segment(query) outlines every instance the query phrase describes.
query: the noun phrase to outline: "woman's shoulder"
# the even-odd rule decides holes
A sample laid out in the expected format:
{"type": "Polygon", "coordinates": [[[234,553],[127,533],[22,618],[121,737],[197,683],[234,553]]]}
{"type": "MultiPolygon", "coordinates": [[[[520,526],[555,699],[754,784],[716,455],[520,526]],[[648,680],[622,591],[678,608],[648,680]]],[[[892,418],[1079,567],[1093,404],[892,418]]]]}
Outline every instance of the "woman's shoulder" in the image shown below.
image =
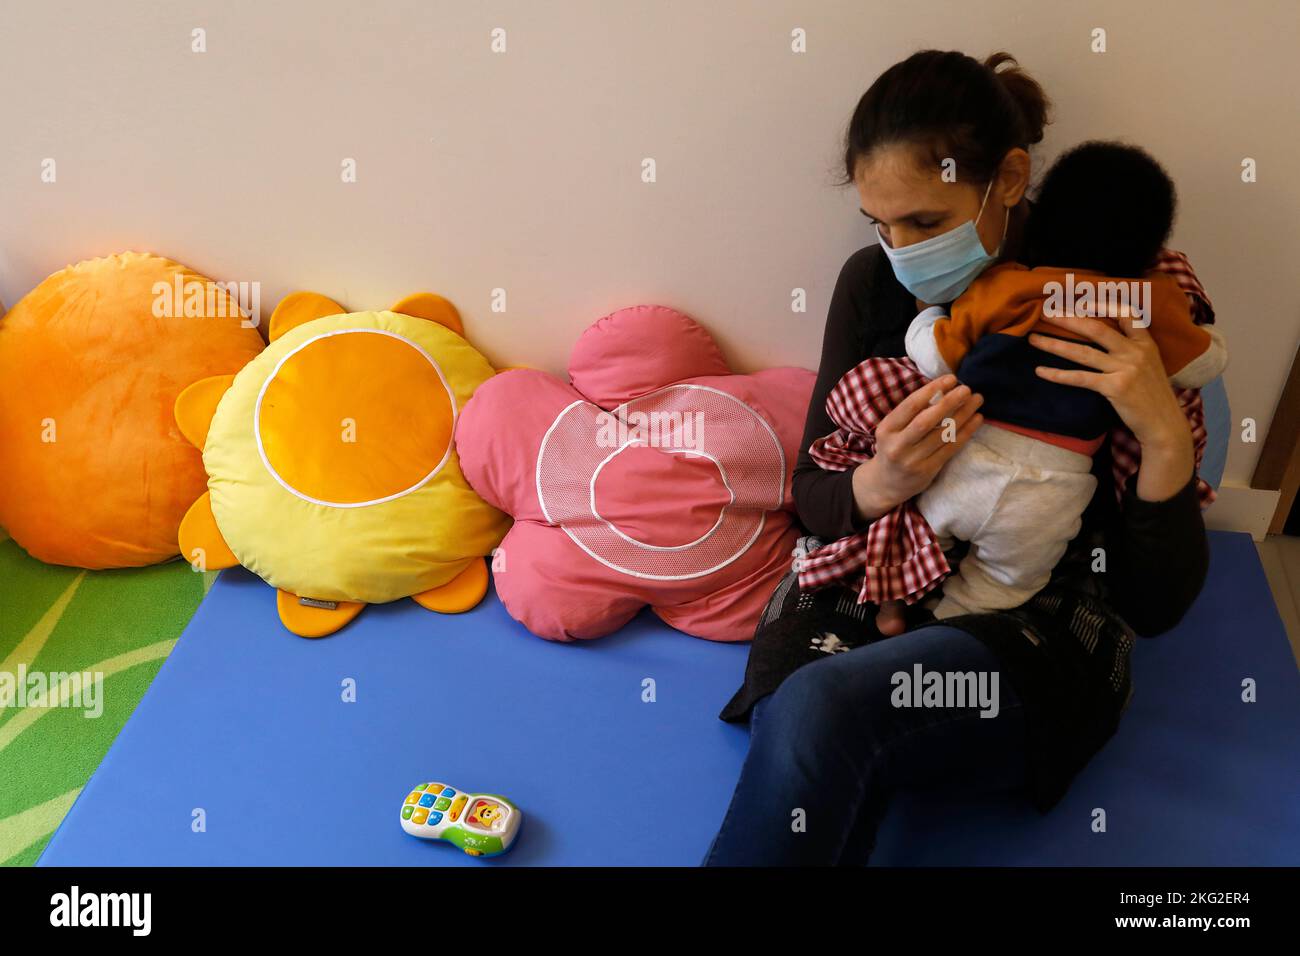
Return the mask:
{"type": "Polygon", "coordinates": [[[840,282],[848,280],[861,287],[874,287],[880,278],[880,268],[882,263],[888,266],[888,261],[878,243],[872,243],[851,253],[842,266],[840,273],[840,282]]]}
{"type": "Polygon", "coordinates": [[[873,243],[857,250],[848,256],[841,268],[832,301],[831,318],[851,325],[865,332],[883,332],[910,321],[916,312],[914,300],[898,282],[889,261],[878,244],[873,243]]]}

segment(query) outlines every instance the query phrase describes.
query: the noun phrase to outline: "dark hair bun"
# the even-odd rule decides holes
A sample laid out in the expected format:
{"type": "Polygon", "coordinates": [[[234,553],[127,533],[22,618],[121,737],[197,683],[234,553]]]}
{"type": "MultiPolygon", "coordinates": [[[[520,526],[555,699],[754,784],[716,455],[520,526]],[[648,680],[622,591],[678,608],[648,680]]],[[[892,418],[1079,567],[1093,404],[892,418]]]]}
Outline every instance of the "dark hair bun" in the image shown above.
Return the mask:
{"type": "Polygon", "coordinates": [[[1023,134],[1025,147],[1042,141],[1045,128],[1049,121],[1050,102],[1041,85],[1020,66],[1015,58],[1008,52],[1000,51],[989,55],[982,64],[994,74],[1018,106],[1024,121],[1023,134]]]}

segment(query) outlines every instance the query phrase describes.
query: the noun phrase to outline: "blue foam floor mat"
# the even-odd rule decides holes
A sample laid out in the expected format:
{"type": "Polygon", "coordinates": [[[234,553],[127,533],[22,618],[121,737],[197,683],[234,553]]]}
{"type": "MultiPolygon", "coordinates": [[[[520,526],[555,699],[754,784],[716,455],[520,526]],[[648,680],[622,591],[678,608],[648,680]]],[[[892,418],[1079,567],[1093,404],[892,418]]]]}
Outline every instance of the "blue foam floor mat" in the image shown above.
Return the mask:
{"type": "Polygon", "coordinates": [[[992,798],[969,799],[959,806],[930,792],[895,801],[882,827],[873,863],[913,865],[999,865],[1294,866],[1300,864],[1300,674],[1251,538],[1239,533],[1211,532],[1211,566],[1206,585],[1187,617],[1176,628],[1154,639],[1140,639],[1133,655],[1134,697],[1117,733],[1079,775],[1062,801],[1046,816],[992,798]],[[1257,684],[1257,703],[1244,703],[1242,682],[1249,677],[1257,684]],[[1092,832],[1096,808],[1106,811],[1106,832],[1092,832]]]}
{"type": "MultiPolygon", "coordinates": [[[[42,865],[695,865],[703,855],[727,805],[747,745],[747,730],[715,718],[742,679],[747,646],[718,645],[680,635],[645,613],[616,635],[586,644],[558,645],[535,638],[512,620],[492,595],[467,615],[438,616],[405,601],[372,608],[333,638],[309,642],[286,633],[276,619],[274,591],[239,568],[222,574],[109,753],[39,860],[42,865]],[[515,850],[495,860],[482,861],[406,835],[397,822],[402,799],[413,784],[434,778],[464,790],[505,793],[520,805],[526,820],[515,850]],[[355,680],[356,702],[342,701],[346,680],[355,680]],[[192,829],[195,810],[203,811],[205,831],[192,829]]],[[[1134,655],[1135,696],[1119,732],[1085,770],[1061,804],[1044,817],[1020,801],[907,794],[896,800],[881,829],[873,864],[1293,865],[1300,862],[1300,678],[1253,546],[1246,535],[1214,533],[1211,578],[1188,619],[1168,635],[1140,643],[1134,655]],[[1258,682],[1258,703],[1241,702],[1241,680],[1258,682]],[[1107,813],[1106,833],[1091,830],[1094,807],[1107,813]]]]}

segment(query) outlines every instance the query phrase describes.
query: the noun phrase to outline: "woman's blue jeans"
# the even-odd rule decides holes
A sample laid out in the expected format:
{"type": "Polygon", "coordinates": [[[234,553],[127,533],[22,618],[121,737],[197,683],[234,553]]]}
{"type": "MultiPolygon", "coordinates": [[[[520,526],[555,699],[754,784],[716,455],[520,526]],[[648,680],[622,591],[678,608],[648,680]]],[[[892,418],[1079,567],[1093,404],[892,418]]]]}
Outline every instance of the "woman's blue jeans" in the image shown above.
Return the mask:
{"type": "Polygon", "coordinates": [[[902,672],[914,678],[916,663],[928,672],[985,674],[988,692],[1000,663],[976,637],[954,627],[934,624],[802,666],[752,709],[750,748],[727,813],[704,860],[704,865],[735,866],[863,864],[874,846],[876,830],[892,795],[900,789],[943,785],[946,792],[983,792],[1016,788],[1026,782],[1026,732],[1022,703],[1007,680],[997,680],[997,716],[983,718],[980,705],[919,707],[896,706],[902,672]]]}

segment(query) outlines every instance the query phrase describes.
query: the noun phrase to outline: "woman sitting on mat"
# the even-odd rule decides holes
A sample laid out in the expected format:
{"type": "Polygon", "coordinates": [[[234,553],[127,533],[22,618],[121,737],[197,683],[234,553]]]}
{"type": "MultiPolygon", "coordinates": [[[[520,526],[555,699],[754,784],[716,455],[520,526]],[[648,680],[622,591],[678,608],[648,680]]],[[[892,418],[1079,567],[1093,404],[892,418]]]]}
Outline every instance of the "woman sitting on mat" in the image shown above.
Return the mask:
{"type": "MultiPolygon", "coordinates": [[[[1132,441],[1114,447],[1114,457],[1136,455],[1136,474],[1116,501],[1111,442],[1096,452],[1092,471],[1099,479],[1081,527],[1045,588],[1017,609],[934,620],[919,604],[907,608],[909,631],[886,639],[875,626],[875,610],[845,586],[803,592],[793,571],[774,595],[756,631],[743,686],[720,716],[727,720],[750,719],[751,745],[728,811],[704,861],[707,865],[864,864],[889,800],[899,789],[937,785],[949,792],[1022,791],[1044,812],[1057,803],[1078,771],[1115,731],[1132,692],[1128,664],[1135,635],[1157,635],[1180,621],[1204,582],[1209,555],[1198,495],[1192,421],[1199,417],[1199,397],[1175,394],[1148,330],[1125,321],[1119,331],[1094,319],[1061,317],[1054,324],[1101,347],[1096,350],[1035,334],[1029,343],[1043,351],[1042,379],[1091,390],[1106,398],[1132,441]]],[[[845,174],[891,255],[874,243],[851,255],[840,273],[827,318],[820,367],[792,489],[799,515],[810,534],[827,541],[853,535],[922,492],[983,423],[980,396],[947,375],[911,394],[879,422],[873,458],[844,471],[823,471],[806,451],[813,440],[836,429],[825,408],[826,396],[844,375],[868,357],[904,357],[906,333],[921,304],[951,303],[986,267],[1021,257],[1029,215],[1030,147],[1041,140],[1049,106],[1041,87],[1004,52],[981,62],[959,52],[922,51],[891,67],[863,94],[846,133],[845,174]],[[890,258],[908,266],[897,274],[890,258]]],[[[1211,306],[1183,257],[1167,250],[1158,266],[1180,281],[1198,322],[1212,322],[1211,306]]]]}

